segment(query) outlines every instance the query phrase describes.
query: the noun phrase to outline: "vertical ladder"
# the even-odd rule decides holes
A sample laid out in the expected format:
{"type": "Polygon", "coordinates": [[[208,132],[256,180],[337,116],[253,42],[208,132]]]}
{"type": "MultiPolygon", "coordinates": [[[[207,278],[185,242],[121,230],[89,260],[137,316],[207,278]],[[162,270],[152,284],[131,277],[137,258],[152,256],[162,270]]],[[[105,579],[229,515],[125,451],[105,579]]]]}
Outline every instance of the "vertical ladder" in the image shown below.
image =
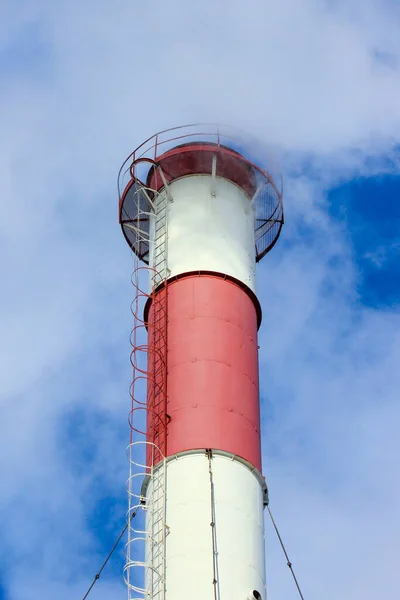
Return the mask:
{"type": "Polygon", "coordinates": [[[152,380],[149,384],[150,389],[148,411],[148,439],[154,446],[151,470],[151,485],[148,496],[148,525],[147,529],[149,538],[147,563],[151,565],[148,573],[151,580],[151,600],[164,600],[165,593],[165,462],[167,435],[167,308],[168,304],[167,289],[168,268],[167,263],[167,227],[168,195],[165,189],[155,200],[154,233],[154,245],[152,271],[152,326],[149,330],[149,348],[152,361],[152,380]]]}
{"type": "MultiPolygon", "coordinates": [[[[167,405],[166,390],[167,360],[167,296],[166,292],[167,266],[167,217],[168,199],[166,195],[154,193],[153,205],[154,242],[145,235],[137,241],[155,243],[150,254],[152,261],[148,268],[150,283],[150,291],[145,299],[140,282],[133,280],[137,293],[134,303],[134,332],[142,326],[144,334],[143,306],[139,306],[139,298],[145,301],[150,298],[152,303],[152,327],[148,331],[147,344],[143,345],[140,340],[133,343],[133,381],[143,379],[143,367],[136,362],[135,355],[140,356],[147,345],[147,372],[145,376],[147,381],[147,432],[139,431],[133,427],[136,441],[132,440],[129,447],[130,475],[128,482],[129,516],[134,512],[139,511],[137,517],[129,521],[124,577],[128,587],[128,600],[165,600],[165,568],[166,466],[165,462],[167,405]],[[143,499],[140,482],[147,481],[147,490],[143,499]],[[143,456],[143,443],[145,447],[145,461],[138,456],[143,456]]],[[[137,391],[132,387],[132,413],[142,414],[145,398],[136,398],[137,391]]],[[[146,213],[141,211],[140,206],[147,206],[146,202],[141,202],[140,194],[148,197],[147,191],[139,188],[136,193],[138,197],[138,222],[146,213]]],[[[142,269],[137,262],[135,270],[136,274],[142,269]]]]}
{"type": "MultiPolygon", "coordinates": [[[[167,259],[167,219],[168,199],[165,190],[157,198],[155,204],[154,241],[152,272],[152,322],[149,328],[149,355],[151,362],[151,376],[152,380],[149,384],[148,395],[148,422],[149,426],[148,433],[149,440],[159,449],[162,455],[166,456],[167,401],[167,392],[166,388],[167,378],[167,281],[168,274],[167,259]]],[[[155,456],[155,464],[158,456],[155,456]]]]}
{"type": "Polygon", "coordinates": [[[157,196],[155,204],[155,220],[154,243],[153,266],[154,272],[152,284],[153,284],[153,289],[157,289],[160,284],[166,281],[168,277],[167,258],[167,224],[168,196],[167,191],[165,190],[157,196]]]}

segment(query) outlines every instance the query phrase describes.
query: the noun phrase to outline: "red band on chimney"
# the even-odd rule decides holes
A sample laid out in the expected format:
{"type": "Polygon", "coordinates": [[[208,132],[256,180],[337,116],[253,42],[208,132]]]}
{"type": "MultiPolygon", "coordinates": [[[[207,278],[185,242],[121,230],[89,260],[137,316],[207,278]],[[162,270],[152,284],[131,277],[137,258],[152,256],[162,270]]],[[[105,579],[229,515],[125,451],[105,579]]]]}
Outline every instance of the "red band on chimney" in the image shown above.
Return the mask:
{"type": "MultiPolygon", "coordinates": [[[[218,449],[240,456],[261,471],[260,429],[257,340],[257,315],[253,302],[243,289],[231,281],[208,275],[184,277],[168,284],[168,303],[167,350],[166,405],[154,408],[148,412],[148,441],[166,440],[166,446],[161,449],[168,456],[184,451],[202,448],[218,449]],[[159,430],[166,427],[166,436],[159,430]],[[154,414],[162,411],[167,414],[154,414]]],[[[150,307],[148,319],[149,335],[151,339],[155,311],[150,307]]],[[[148,404],[152,406],[151,389],[148,404]]],[[[158,293],[165,294],[165,288],[158,293]]]]}

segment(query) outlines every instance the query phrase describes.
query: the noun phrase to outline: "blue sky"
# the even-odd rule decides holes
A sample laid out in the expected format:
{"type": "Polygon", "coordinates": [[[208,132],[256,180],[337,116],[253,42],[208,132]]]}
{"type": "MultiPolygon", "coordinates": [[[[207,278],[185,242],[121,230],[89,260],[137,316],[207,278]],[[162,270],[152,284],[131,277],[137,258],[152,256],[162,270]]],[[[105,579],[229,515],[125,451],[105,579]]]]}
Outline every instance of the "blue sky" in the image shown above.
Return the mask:
{"type": "Polygon", "coordinates": [[[355,262],[359,270],[358,290],[361,302],[372,307],[380,308],[398,306],[399,302],[400,279],[399,246],[400,216],[400,176],[387,176],[383,175],[368,179],[354,180],[331,191],[329,197],[332,215],[339,220],[346,220],[349,225],[347,234],[352,248],[355,262]]]}
{"type": "MultiPolygon", "coordinates": [[[[400,526],[398,457],[400,450],[399,364],[400,130],[400,16],[398,3],[373,0],[258,0],[191,3],[175,0],[159,3],[29,0],[5,0],[0,7],[0,169],[1,327],[2,333],[0,451],[1,486],[0,599],[81,598],[121,527],[124,517],[130,374],[129,347],[132,258],[117,224],[116,176],[121,163],[133,148],[159,129],[191,122],[221,121],[247,131],[261,142],[248,150],[284,172],[286,220],[282,238],[258,267],[258,292],[263,308],[260,349],[264,471],[270,487],[271,503],[307,598],[366,600],[383,596],[388,600],[399,598],[396,555],[400,526]]],[[[267,521],[267,567],[270,598],[291,599],[295,591],[271,527],[267,521]]],[[[91,595],[101,600],[126,597],[121,575],[122,546],[91,595]]]]}

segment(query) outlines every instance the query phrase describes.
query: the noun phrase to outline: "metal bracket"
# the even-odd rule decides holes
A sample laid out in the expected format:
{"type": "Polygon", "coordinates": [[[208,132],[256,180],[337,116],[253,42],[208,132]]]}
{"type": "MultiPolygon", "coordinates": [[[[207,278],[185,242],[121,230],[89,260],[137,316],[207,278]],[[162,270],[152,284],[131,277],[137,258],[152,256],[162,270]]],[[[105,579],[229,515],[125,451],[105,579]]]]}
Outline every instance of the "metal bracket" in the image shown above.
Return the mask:
{"type": "Polygon", "coordinates": [[[262,487],[263,499],[263,504],[264,508],[268,506],[269,504],[269,497],[268,488],[266,483],[264,480],[264,483],[262,487]]]}
{"type": "Polygon", "coordinates": [[[137,235],[143,236],[144,240],[148,241],[150,237],[149,233],[147,232],[142,231],[141,229],[131,223],[127,222],[124,222],[123,226],[131,230],[137,235]]]}
{"type": "Polygon", "coordinates": [[[142,187],[140,190],[145,196],[153,210],[154,212],[155,210],[155,205],[154,203],[147,192],[146,188],[142,187]]]}
{"type": "Polygon", "coordinates": [[[173,198],[167,181],[161,167],[159,166],[158,165],[158,169],[165,188],[166,189],[166,193],[167,199],[169,202],[173,202],[173,198]]]}
{"type": "Polygon", "coordinates": [[[212,158],[212,169],[211,176],[212,174],[211,187],[211,193],[212,197],[216,197],[216,170],[217,160],[217,156],[215,153],[212,158]]]}
{"type": "Polygon", "coordinates": [[[246,212],[247,213],[250,208],[252,208],[263,187],[264,187],[264,183],[260,183],[253,196],[250,201],[248,209],[246,212]]]}

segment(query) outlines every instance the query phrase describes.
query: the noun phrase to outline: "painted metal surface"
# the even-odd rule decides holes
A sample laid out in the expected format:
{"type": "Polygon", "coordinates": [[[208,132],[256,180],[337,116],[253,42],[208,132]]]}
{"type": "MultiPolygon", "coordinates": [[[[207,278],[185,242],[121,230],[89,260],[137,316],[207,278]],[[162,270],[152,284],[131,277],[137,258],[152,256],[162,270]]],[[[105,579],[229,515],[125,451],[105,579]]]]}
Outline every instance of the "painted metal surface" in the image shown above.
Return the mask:
{"type": "MultiPolygon", "coordinates": [[[[167,242],[162,238],[155,242],[154,257],[162,251],[162,245],[166,243],[168,248],[167,265],[170,278],[185,272],[207,270],[229,275],[242,282],[255,292],[255,239],[254,235],[255,221],[254,208],[251,204],[251,198],[238,186],[230,181],[217,177],[213,179],[212,174],[188,176],[174,181],[167,186],[172,199],[168,204],[168,229],[167,242]]],[[[164,203],[167,190],[163,189],[157,198],[157,203],[164,203]]]]}
{"type": "MultiPolygon", "coordinates": [[[[165,545],[165,599],[185,600],[189,597],[193,600],[236,598],[244,599],[250,590],[257,590],[265,600],[265,576],[263,494],[259,480],[246,466],[225,456],[213,455],[210,461],[204,452],[197,454],[182,455],[168,459],[166,469],[165,545]]],[[[153,499],[152,482],[147,488],[147,502],[157,510],[157,502],[153,499]]],[[[150,545],[147,546],[147,559],[151,567],[150,545]]],[[[150,510],[149,519],[153,518],[150,510]]],[[[160,514],[162,509],[160,497],[160,514]]]]}
{"type": "MultiPolygon", "coordinates": [[[[187,450],[199,448],[212,448],[229,452],[240,456],[261,470],[259,394],[257,350],[257,315],[252,299],[234,282],[208,275],[195,276],[191,275],[168,284],[168,326],[164,336],[159,337],[161,343],[168,337],[166,392],[167,400],[166,409],[161,403],[158,414],[151,395],[153,387],[149,386],[148,404],[152,409],[148,414],[148,440],[155,443],[163,437],[158,429],[167,426],[166,445],[162,452],[167,456],[187,450]]],[[[154,309],[150,306],[149,317],[149,337],[153,338],[154,309]]],[[[162,349],[158,352],[156,347],[154,357],[162,355],[162,349]]],[[[157,294],[161,297],[166,292],[164,288],[157,294]]]]}

